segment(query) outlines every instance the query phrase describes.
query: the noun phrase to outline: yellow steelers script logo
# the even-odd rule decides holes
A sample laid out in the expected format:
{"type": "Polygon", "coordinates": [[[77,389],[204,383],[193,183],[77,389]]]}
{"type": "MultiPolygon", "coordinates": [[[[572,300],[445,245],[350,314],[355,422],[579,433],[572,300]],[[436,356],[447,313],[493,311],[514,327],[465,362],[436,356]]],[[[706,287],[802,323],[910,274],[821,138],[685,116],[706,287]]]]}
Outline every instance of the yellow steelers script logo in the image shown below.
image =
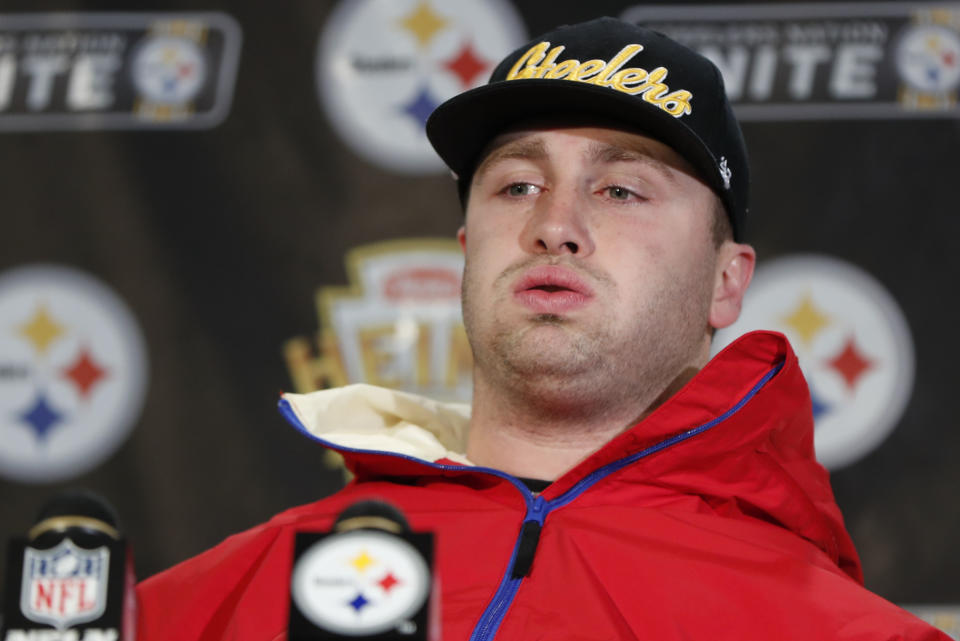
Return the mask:
{"type": "Polygon", "coordinates": [[[146,348],[139,326],[121,299],[103,283],[82,272],[61,266],[28,266],[0,273],[0,475],[14,480],[32,482],[49,482],[78,476],[102,462],[123,442],[141,411],[147,380],[146,348]]]}
{"type": "Polygon", "coordinates": [[[550,48],[551,43],[544,41],[532,47],[519,58],[507,75],[506,80],[528,79],[533,78],[571,80],[606,87],[631,95],[640,95],[646,101],[659,107],[674,117],[680,117],[693,112],[690,103],[693,94],[686,90],[669,91],[668,86],[662,82],[669,72],[665,67],[658,67],[651,71],[636,67],[623,68],[623,66],[644,48],[641,44],[629,44],[609,60],[595,59],[584,61],[574,59],[556,60],[566,47],[560,45],[550,48]]]}
{"type": "Polygon", "coordinates": [[[845,261],[823,255],[799,255],[775,259],[761,264],[746,296],[740,319],[732,326],[717,334],[715,351],[746,332],[761,329],[781,331],[787,336],[796,353],[810,389],[815,426],[815,443],[817,458],[823,465],[834,469],[855,462],[880,445],[899,422],[911,395],[914,373],[914,354],[912,338],[904,316],[895,300],[874,277],[845,261]]]}

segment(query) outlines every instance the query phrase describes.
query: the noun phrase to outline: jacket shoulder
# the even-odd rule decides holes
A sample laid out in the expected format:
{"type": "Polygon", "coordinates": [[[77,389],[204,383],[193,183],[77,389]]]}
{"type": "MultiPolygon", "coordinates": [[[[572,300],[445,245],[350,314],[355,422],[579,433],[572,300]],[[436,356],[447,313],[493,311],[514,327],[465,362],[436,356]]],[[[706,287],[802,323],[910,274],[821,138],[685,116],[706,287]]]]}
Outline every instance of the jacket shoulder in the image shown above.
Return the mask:
{"type": "Polygon", "coordinates": [[[349,496],[334,495],[313,503],[289,509],[278,514],[265,523],[231,536],[212,548],[142,581],[137,587],[138,609],[138,640],[173,639],[195,641],[227,638],[259,640],[272,639],[286,628],[287,592],[283,590],[263,591],[258,586],[287,584],[292,563],[294,531],[328,529],[344,504],[352,500],[349,496]],[[258,614],[249,621],[238,619],[238,613],[252,609],[239,607],[244,603],[257,604],[252,610],[258,614]]]}

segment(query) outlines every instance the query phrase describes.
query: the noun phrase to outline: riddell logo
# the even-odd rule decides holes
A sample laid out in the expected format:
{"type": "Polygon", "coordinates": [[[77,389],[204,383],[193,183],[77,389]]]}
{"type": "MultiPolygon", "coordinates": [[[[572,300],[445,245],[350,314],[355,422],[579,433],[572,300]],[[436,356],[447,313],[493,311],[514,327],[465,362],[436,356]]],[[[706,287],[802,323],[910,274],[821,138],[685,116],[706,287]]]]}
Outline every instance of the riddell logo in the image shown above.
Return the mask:
{"type": "Polygon", "coordinates": [[[515,8],[506,0],[343,0],[334,10],[319,39],[316,61],[317,90],[326,113],[345,142],[367,161],[390,170],[405,173],[431,173],[443,170],[443,165],[430,146],[424,133],[425,122],[436,106],[456,94],[484,83],[498,60],[525,41],[525,30],[515,8]]]}

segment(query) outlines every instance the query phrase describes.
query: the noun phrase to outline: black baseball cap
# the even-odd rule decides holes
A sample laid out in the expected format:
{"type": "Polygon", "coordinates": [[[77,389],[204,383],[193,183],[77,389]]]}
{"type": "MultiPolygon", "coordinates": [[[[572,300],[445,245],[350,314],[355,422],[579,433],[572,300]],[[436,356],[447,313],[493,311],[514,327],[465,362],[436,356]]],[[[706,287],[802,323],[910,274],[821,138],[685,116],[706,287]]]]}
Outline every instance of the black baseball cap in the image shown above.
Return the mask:
{"type": "Polygon", "coordinates": [[[653,30],[605,16],[584,23],[562,26],[531,41],[511,53],[494,69],[487,84],[459,94],[438,106],[427,121],[426,132],[432,146],[456,175],[463,195],[489,141],[511,126],[524,122],[558,117],[615,124],[665,143],[686,159],[724,202],[736,239],[741,239],[748,206],[748,160],[742,133],[728,101],[721,74],[709,59],[653,30]]]}

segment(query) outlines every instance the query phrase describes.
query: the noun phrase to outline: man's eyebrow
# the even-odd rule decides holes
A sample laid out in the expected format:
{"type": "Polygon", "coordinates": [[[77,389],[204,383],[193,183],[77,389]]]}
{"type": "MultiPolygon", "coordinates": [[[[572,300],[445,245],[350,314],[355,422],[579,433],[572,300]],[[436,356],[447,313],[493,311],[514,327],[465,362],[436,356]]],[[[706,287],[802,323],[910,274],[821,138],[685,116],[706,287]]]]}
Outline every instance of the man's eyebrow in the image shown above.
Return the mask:
{"type": "Polygon", "coordinates": [[[478,166],[474,174],[475,179],[479,178],[488,168],[499,162],[510,159],[540,160],[547,156],[545,143],[539,138],[513,140],[497,147],[487,154],[478,166]]]}
{"type": "Polygon", "coordinates": [[[587,152],[587,157],[591,163],[607,164],[621,162],[634,162],[646,165],[655,170],[671,183],[676,183],[677,180],[669,165],[642,148],[628,148],[613,144],[597,142],[591,145],[587,152]]]}

